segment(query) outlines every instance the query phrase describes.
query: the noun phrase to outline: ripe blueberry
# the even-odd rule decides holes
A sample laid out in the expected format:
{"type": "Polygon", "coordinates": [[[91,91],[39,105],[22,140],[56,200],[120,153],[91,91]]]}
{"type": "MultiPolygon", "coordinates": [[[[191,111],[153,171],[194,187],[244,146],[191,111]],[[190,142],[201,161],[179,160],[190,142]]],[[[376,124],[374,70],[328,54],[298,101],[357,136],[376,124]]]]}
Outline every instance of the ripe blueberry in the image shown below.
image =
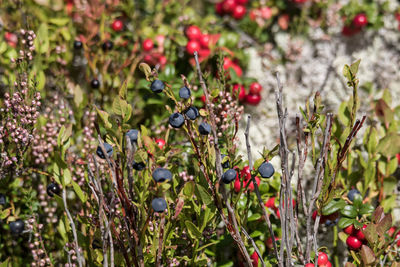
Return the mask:
{"type": "Polygon", "coordinates": [[[356,189],[351,189],[348,194],[347,197],[348,197],[350,201],[354,201],[354,199],[357,194],[360,195],[362,194],[356,189]]]}
{"type": "Polygon", "coordinates": [[[164,212],[167,207],[167,203],[164,198],[156,198],[154,199],[153,199],[152,203],[152,207],[155,212],[164,212]]]}
{"type": "Polygon", "coordinates": [[[94,89],[96,89],[100,87],[100,83],[98,79],[93,79],[90,84],[92,85],[90,86],[94,89]]]}
{"type": "Polygon", "coordinates": [[[160,80],[157,79],[155,80],[151,83],[150,89],[154,92],[156,93],[160,93],[164,90],[165,86],[164,83],[160,80]]]}
{"type": "Polygon", "coordinates": [[[211,130],[211,126],[208,124],[204,122],[203,122],[199,125],[198,129],[200,134],[205,135],[206,135],[210,134],[211,130]]]}
{"type": "Polygon", "coordinates": [[[9,223],[10,230],[12,234],[17,235],[22,233],[24,229],[24,222],[20,219],[17,220],[9,223]]]}
{"type": "Polygon", "coordinates": [[[6,198],[4,194],[0,193],[0,205],[5,205],[6,203],[6,198]]]}
{"type": "Polygon", "coordinates": [[[138,171],[139,171],[143,170],[146,166],[144,162],[137,162],[133,161],[132,168],[138,171]]]}
{"type": "Polygon", "coordinates": [[[227,170],[223,175],[222,178],[222,182],[225,182],[223,183],[228,184],[235,180],[237,176],[237,174],[236,170],[232,169],[227,170]]]}
{"type": "Polygon", "coordinates": [[[132,144],[135,142],[137,142],[139,131],[136,129],[130,129],[126,134],[129,138],[132,144]]]}
{"type": "Polygon", "coordinates": [[[264,162],[259,166],[258,170],[262,178],[269,178],[273,176],[274,172],[274,168],[270,162],[264,162]]]}
{"type": "Polygon", "coordinates": [[[179,94],[180,98],[185,99],[189,99],[191,95],[191,93],[190,89],[185,86],[181,88],[180,87],[179,94]]]}
{"type": "Polygon", "coordinates": [[[194,120],[199,116],[199,112],[197,108],[193,106],[192,106],[188,108],[184,113],[189,119],[194,120]]]}
{"type": "Polygon", "coordinates": [[[173,113],[169,118],[169,123],[172,127],[176,128],[180,128],[184,123],[184,118],[182,114],[178,113],[173,113]]]}
{"type": "Polygon", "coordinates": [[[78,49],[77,50],[81,49],[83,45],[81,41],[75,40],[73,45],[74,49],[78,49]]]}
{"type": "Polygon", "coordinates": [[[53,197],[55,193],[56,194],[58,195],[61,191],[60,186],[56,183],[50,183],[47,188],[46,191],[49,196],[52,197],[53,197]]]}
{"type": "Polygon", "coordinates": [[[222,154],[221,157],[222,162],[221,164],[223,168],[229,168],[230,163],[229,160],[226,160],[224,163],[223,159],[228,156],[224,154],[222,154]]]}
{"type": "Polygon", "coordinates": [[[166,180],[172,180],[172,174],[168,169],[162,168],[158,168],[153,172],[152,176],[153,178],[156,182],[164,182],[166,180]]]}
{"type": "Polygon", "coordinates": [[[102,49],[104,52],[112,50],[113,46],[113,42],[108,40],[106,41],[102,44],[102,49]]]}
{"type": "MultiPolygon", "coordinates": [[[[111,157],[113,153],[113,149],[111,145],[107,143],[103,143],[105,149],[109,157],[111,157]]],[[[106,158],[101,147],[102,146],[98,146],[96,152],[96,153],[100,158],[104,159],[106,158]]]]}

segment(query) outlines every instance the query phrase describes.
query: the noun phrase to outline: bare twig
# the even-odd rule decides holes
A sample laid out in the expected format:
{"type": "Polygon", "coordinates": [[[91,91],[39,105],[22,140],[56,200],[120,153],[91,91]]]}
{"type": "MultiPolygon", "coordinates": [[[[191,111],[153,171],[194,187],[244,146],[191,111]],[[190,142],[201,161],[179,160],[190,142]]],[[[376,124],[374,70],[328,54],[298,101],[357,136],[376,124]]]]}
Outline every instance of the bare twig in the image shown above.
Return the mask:
{"type": "Polygon", "coordinates": [[[161,220],[159,226],[159,239],[157,255],[156,260],[156,267],[162,266],[161,265],[162,254],[163,248],[163,239],[164,231],[165,219],[165,215],[163,212],[161,215],[161,220]]]}
{"type": "MultiPolygon", "coordinates": [[[[270,220],[261,197],[257,183],[253,174],[251,176],[255,191],[258,201],[263,213],[263,216],[267,224],[272,241],[273,246],[275,255],[280,265],[282,264],[279,257],[278,252],[277,246],[274,234],[270,220]]],[[[245,135],[247,152],[249,164],[249,168],[252,172],[253,168],[252,157],[251,151],[251,147],[249,139],[249,133],[251,117],[252,116],[248,115],[247,126],[246,125],[245,135]]]]}
{"type": "Polygon", "coordinates": [[[258,248],[255,242],[247,232],[244,228],[245,227],[241,227],[242,231],[248,239],[249,239],[257,254],[259,259],[260,259],[262,266],[266,266],[261,253],[258,248]]]}
{"type": "Polygon", "coordinates": [[[68,208],[66,196],[66,188],[64,187],[62,191],[62,196],[65,210],[67,214],[68,219],[69,219],[71,227],[73,234],[75,246],[75,250],[77,257],[79,267],[85,266],[84,265],[84,258],[83,258],[79,248],[79,246],[76,228],[74,221],[72,217],[68,208]]]}

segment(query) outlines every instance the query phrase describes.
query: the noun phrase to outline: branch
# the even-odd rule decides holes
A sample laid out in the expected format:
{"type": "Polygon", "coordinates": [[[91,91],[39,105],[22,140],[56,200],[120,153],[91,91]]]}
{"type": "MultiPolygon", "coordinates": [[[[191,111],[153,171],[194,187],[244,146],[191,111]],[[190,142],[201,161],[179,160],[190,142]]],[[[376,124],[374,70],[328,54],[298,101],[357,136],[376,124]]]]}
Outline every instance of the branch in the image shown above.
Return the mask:
{"type": "MultiPolygon", "coordinates": [[[[270,220],[261,197],[257,183],[253,174],[251,176],[255,191],[258,201],[263,213],[263,216],[267,224],[272,241],[274,250],[275,256],[280,264],[282,264],[280,261],[280,256],[279,258],[277,246],[274,234],[270,220]]],[[[245,132],[246,145],[250,171],[254,170],[253,169],[252,156],[251,151],[251,147],[249,139],[249,133],[251,117],[249,114],[248,117],[247,124],[245,132]]]]}

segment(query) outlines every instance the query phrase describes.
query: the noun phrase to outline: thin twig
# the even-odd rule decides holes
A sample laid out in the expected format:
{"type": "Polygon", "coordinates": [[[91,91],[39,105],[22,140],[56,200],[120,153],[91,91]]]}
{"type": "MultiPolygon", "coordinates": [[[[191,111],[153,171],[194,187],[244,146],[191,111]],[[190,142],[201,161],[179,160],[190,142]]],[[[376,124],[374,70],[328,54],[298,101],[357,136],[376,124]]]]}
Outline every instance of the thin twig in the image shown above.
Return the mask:
{"type": "Polygon", "coordinates": [[[261,253],[258,248],[255,242],[247,232],[244,228],[245,227],[241,227],[242,231],[248,239],[249,239],[257,254],[259,259],[260,259],[262,266],[266,266],[261,253]]]}
{"type": "MultiPolygon", "coordinates": [[[[251,176],[255,191],[258,201],[263,213],[263,216],[267,224],[272,241],[273,246],[274,250],[275,256],[280,264],[281,264],[279,256],[276,242],[274,234],[270,220],[265,208],[265,206],[262,200],[257,183],[253,174],[251,176]]],[[[252,156],[251,151],[251,147],[249,139],[249,133],[250,127],[251,117],[249,114],[248,117],[246,129],[244,135],[245,133],[246,146],[249,164],[249,170],[253,170],[252,156]]]]}
{"type": "Polygon", "coordinates": [[[159,239],[157,255],[156,260],[156,267],[162,266],[161,265],[162,254],[163,248],[163,239],[164,231],[165,219],[165,215],[163,212],[161,215],[161,219],[159,227],[159,239]]]}

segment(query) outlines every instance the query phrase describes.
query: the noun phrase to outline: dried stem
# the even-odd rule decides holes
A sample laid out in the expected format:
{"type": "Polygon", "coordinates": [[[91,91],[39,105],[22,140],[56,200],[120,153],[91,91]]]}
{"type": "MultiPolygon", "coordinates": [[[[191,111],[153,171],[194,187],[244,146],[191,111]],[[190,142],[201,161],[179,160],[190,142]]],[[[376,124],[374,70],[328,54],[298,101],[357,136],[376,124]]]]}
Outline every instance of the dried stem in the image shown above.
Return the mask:
{"type": "MultiPolygon", "coordinates": [[[[257,183],[253,174],[251,176],[255,191],[258,201],[263,213],[263,216],[267,224],[272,241],[273,246],[275,255],[280,265],[281,266],[283,265],[282,264],[279,257],[278,252],[277,246],[274,234],[270,220],[261,197],[257,183]]],[[[251,117],[252,116],[248,115],[247,126],[246,125],[245,135],[247,152],[249,164],[249,170],[253,170],[252,156],[251,151],[251,147],[249,139],[249,133],[250,127],[251,117]]]]}
{"type": "Polygon", "coordinates": [[[159,227],[159,239],[157,255],[156,260],[156,267],[162,266],[161,265],[162,254],[163,248],[163,237],[164,233],[165,219],[165,215],[163,212],[161,216],[161,221],[159,227]]]}

